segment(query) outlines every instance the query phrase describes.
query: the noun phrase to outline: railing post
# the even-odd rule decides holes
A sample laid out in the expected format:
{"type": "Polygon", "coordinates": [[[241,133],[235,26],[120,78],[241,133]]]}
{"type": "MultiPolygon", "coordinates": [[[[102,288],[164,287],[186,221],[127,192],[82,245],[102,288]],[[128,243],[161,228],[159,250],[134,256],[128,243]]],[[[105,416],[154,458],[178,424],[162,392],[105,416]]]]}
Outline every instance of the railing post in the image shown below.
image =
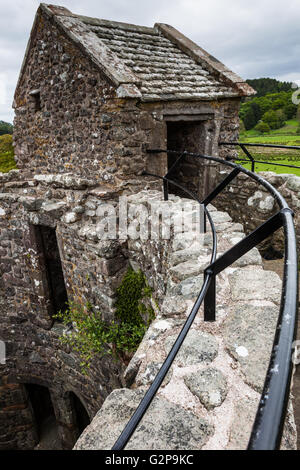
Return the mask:
{"type": "Polygon", "coordinates": [[[204,321],[209,321],[211,322],[216,320],[216,277],[217,276],[213,275],[210,281],[210,284],[205,297],[204,300],[204,321]]]}
{"type": "Polygon", "coordinates": [[[205,234],[207,231],[206,217],[205,206],[204,204],[200,204],[200,233],[201,233],[205,234]]]}
{"type": "Polygon", "coordinates": [[[251,162],[251,171],[254,172],[255,172],[255,161],[253,157],[245,146],[246,145],[240,144],[239,145],[240,147],[246,155],[247,155],[251,162]]]}
{"type": "Polygon", "coordinates": [[[167,180],[164,180],[163,183],[164,200],[164,201],[168,201],[169,189],[169,184],[167,180]]]}

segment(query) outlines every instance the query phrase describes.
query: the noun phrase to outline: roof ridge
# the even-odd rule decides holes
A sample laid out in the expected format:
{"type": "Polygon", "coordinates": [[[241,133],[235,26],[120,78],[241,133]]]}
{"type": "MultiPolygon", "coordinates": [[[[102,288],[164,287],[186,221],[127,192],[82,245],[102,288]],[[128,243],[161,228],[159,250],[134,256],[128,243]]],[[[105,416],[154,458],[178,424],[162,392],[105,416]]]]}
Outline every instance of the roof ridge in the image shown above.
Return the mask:
{"type": "Polygon", "coordinates": [[[121,22],[90,17],[82,15],[76,15],[84,24],[91,25],[99,26],[108,27],[130,31],[139,32],[155,35],[157,35],[158,31],[155,27],[151,27],[139,25],[131,24],[132,23],[121,22]]]}

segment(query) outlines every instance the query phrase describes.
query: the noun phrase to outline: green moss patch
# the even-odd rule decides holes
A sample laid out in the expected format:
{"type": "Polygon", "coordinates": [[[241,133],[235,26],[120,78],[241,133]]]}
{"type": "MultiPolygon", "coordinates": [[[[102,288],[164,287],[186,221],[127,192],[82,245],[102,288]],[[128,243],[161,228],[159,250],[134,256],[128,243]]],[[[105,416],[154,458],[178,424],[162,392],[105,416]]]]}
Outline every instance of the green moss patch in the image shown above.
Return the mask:
{"type": "Polygon", "coordinates": [[[117,291],[116,312],[116,320],[109,323],[102,320],[101,313],[94,310],[93,306],[88,303],[83,306],[75,303],[71,301],[64,312],[59,312],[55,317],[63,322],[68,329],[60,338],[61,342],[70,346],[73,351],[80,353],[82,370],[86,374],[93,358],[97,355],[101,357],[108,354],[112,355],[116,358],[127,362],[136,350],[155,315],[150,303],[151,291],[148,285],[145,277],[141,271],[137,272],[129,268],[123,279],[123,280],[117,291]]]}

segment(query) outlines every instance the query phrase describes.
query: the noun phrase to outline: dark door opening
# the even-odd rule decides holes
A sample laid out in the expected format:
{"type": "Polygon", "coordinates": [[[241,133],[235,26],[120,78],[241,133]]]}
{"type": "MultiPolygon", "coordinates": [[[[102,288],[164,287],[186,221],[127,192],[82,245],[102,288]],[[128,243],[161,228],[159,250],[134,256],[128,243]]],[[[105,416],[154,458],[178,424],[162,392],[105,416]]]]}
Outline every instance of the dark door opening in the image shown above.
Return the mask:
{"type": "Polygon", "coordinates": [[[36,428],[39,440],[41,440],[44,431],[46,427],[50,425],[50,423],[56,423],[55,415],[53,407],[49,390],[46,387],[34,384],[26,384],[25,386],[28,396],[30,402],[32,407],[36,425],[36,428]]]}
{"type": "Polygon", "coordinates": [[[55,229],[45,226],[38,225],[34,226],[36,238],[38,246],[38,250],[41,256],[41,260],[44,265],[42,268],[46,275],[48,287],[48,291],[52,314],[57,314],[60,310],[65,311],[68,300],[64,279],[61,261],[58,246],[55,229]]]}
{"type": "Polygon", "coordinates": [[[90,419],[88,414],[80,399],[72,392],[70,392],[70,397],[71,405],[74,411],[76,422],[78,433],[78,437],[83,431],[90,423],[90,419]]]}
{"type": "MultiPolygon", "coordinates": [[[[167,121],[167,150],[186,151],[196,153],[203,153],[205,148],[205,142],[206,134],[205,121],[167,121]]],[[[197,193],[199,189],[199,177],[201,173],[201,168],[202,162],[198,159],[191,157],[185,156],[171,174],[170,178],[197,193]]],[[[176,154],[168,154],[168,171],[174,164],[180,155],[176,154]]],[[[170,184],[170,192],[181,196],[188,197],[187,195],[173,185],[170,184]]]]}

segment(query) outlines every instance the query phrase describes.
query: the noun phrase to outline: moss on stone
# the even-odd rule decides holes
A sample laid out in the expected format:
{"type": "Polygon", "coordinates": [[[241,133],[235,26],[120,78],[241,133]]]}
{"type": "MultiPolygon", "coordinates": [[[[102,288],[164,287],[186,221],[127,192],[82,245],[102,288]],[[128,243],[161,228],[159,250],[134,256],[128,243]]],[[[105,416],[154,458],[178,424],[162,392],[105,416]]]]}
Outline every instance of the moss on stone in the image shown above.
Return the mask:
{"type": "Polygon", "coordinates": [[[149,324],[154,317],[154,312],[149,302],[149,298],[151,297],[152,291],[147,282],[145,275],[140,271],[136,272],[130,266],[124,277],[121,284],[117,290],[116,313],[116,317],[121,321],[119,322],[135,325],[149,324]]]}

